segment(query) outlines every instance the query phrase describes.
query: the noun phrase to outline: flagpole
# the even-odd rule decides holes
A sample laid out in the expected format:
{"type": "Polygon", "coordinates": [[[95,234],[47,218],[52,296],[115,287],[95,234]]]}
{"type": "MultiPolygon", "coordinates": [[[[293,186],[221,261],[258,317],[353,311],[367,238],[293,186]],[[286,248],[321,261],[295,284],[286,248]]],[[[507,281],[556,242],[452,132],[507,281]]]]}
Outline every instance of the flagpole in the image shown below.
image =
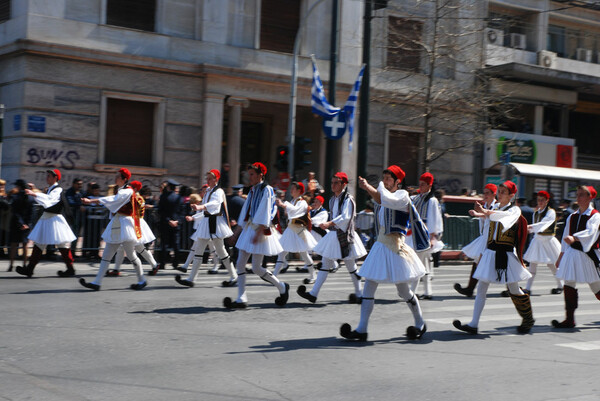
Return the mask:
{"type": "Polygon", "coordinates": [[[292,68],[292,74],[288,119],[288,172],[291,180],[294,180],[295,166],[294,154],[295,142],[296,109],[297,101],[298,61],[298,55],[302,29],[313,10],[321,3],[326,0],[317,0],[308,10],[305,16],[300,21],[295,39],[292,68]]]}

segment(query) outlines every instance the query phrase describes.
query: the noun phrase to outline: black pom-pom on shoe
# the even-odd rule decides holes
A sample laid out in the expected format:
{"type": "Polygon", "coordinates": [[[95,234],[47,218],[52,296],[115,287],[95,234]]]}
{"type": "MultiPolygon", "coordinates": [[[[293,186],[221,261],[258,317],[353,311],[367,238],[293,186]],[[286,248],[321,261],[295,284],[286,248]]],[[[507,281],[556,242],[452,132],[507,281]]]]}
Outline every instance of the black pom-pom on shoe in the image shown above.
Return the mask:
{"type": "Polygon", "coordinates": [[[184,279],[181,278],[181,275],[176,275],[175,277],[175,281],[181,285],[188,287],[194,287],[194,282],[184,279]]]}
{"type": "Polygon", "coordinates": [[[303,285],[302,285],[298,287],[297,291],[296,291],[298,295],[305,299],[314,304],[316,302],[317,298],[308,292],[306,291],[306,287],[303,285]]]}
{"type": "Polygon", "coordinates": [[[360,333],[355,330],[352,330],[350,325],[348,323],[344,323],[340,328],[340,335],[344,338],[351,340],[356,340],[360,342],[364,342],[367,341],[368,335],[368,333],[360,333]]]}
{"type": "Polygon", "coordinates": [[[289,299],[289,288],[290,288],[289,284],[285,283],[284,284],[285,288],[285,292],[275,299],[275,304],[278,306],[282,307],[286,305],[289,299]]]}
{"type": "Polygon", "coordinates": [[[83,286],[87,288],[91,289],[95,291],[99,291],[100,290],[100,286],[96,284],[92,283],[87,283],[84,278],[80,278],[79,283],[83,286]]]}
{"type": "Polygon", "coordinates": [[[407,337],[411,340],[421,339],[422,335],[427,331],[427,327],[425,323],[422,329],[418,329],[417,327],[413,326],[409,326],[406,333],[407,337]]]}

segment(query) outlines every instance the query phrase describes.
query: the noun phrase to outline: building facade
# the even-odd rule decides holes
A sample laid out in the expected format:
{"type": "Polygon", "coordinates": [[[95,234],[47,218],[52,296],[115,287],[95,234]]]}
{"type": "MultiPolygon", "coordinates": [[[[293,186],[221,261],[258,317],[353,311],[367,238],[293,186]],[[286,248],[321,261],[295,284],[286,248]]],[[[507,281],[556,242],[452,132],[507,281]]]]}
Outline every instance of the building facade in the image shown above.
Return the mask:
{"type": "MultiPolygon", "coordinates": [[[[301,36],[296,136],[310,139],[311,166],[297,173],[302,179],[310,168],[324,181],[325,145],[320,120],[310,111],[311,54],[315,55],[326,88],[329,76],[331,1],[319,0],[0,0],[0,100],[6,106],[1,176],[8,180],[20,178],[40,184],[48,167],[62,168],[66,182],[76,177],[106,185],[112,182],[114,172],[123,165],[129,166],[137,178],[154,187],[169,177],[191,186],[201,185],[205,171],[230,163],[230,185],[240,181],[245,163],[261,160],[269,166],[269,180],[277,179],[276,148],[287,144],[288,114],[293,44],[298,28],[301,36]]],[[[437,0],[423,1],[390,0],[372,13],[371,90],[368,135],[367,173],[375,178],[387,164],[396,163],[406,168],[408,185],[415,185],[421,172],[432,170],[439,186],[454,194],[465,188],[481,189],[486,178],[483,170],[494,163],[490,151],[507,132],[550,137],[554,145],[572,146],[573,167],[600,168],[600,153],[596,155],[587,129],[597,116],[598,44],[591,38],[600,27],[598,10],[545,0],[513,1],[437,0]],[[500,100],[511,105],[510,119],[489,119],[488,110],[500,100]],[[539,64],[544,55],[550,57],[550,65],[539,64]],[[582,39],[571,40],[575,30],[582,39]]],[[[341,0],[336,97],[341,104],[346,98],[362,63],[364,0],[341,0]]],[[[335,167],[356,176],[360,132],[356,126],[353,151],[349,151],[347,134],[336,148],[335,167]]]]}

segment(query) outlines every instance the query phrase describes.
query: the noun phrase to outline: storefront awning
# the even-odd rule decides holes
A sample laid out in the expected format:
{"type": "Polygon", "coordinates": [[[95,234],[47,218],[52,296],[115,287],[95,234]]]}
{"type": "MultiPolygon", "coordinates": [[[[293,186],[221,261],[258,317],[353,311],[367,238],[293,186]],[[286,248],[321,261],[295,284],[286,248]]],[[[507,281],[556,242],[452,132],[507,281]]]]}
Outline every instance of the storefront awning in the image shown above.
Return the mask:
{"type": "MultiPolygon", "coordinates": [[[[518,163],[510,163],[509,165],[513,167],[515,174],[525,176],[559,180],[579,182],[579,181],[588,182],[594,181],[596,182],[600,182],[600,171],[582,169],[568,168],[541,165],[518,163]]],[[[498,163],[487,169],[487,175],[501,175],[503,165],[502,163],[498,163]]]]}

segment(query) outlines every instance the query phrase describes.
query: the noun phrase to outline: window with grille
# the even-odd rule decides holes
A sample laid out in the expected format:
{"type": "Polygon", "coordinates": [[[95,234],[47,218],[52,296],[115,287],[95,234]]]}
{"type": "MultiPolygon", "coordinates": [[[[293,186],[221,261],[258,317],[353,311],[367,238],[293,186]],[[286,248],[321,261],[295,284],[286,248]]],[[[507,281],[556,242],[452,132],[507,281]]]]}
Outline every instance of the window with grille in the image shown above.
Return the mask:
{"type": "Polygon", "coordinates": [[[0,23],[9,20],[11,16],[11,1],[9,0],[0,0],[0,23]]]}
{"type": "Polygon", "coordinates": [[[292,53],[293,51],[296,34],[299,26],[300,16],[300,0],[262,0],[261,9],[260,48],[279,52],[292,53]]]}
{"type": "Polygon", "coordinates": [[[405,180],[407,184],[412,185],[418,184],[418,175],[419,167],[418,163],[420,135],[418,133],[395,130],[391,130],[389,133],[388,158],[388,165],[396,164],[402,167],[406,174],[405,180]]]}
{"type": "Polygon", "coordinates": [[[148,31],[155,31],[156,0],[107,0],[106,22],[107,24],[148,31]]]}
{"type": "Polygon", "coordinates": [[[154,128],[155,103],[108,98],[107,103],[105,147],[105,163],[110,164],[142,166],[151,167],[153,146],[154,128]]]}
{"type": "Polygon", "coordinates": [[[423,49],[422,44],[422,38],[423,22],[391,16],[388,19],[388,35],[387,58],[387,66],[394,68],[416,72],[421,72],[421,57],[423,49]]]}

